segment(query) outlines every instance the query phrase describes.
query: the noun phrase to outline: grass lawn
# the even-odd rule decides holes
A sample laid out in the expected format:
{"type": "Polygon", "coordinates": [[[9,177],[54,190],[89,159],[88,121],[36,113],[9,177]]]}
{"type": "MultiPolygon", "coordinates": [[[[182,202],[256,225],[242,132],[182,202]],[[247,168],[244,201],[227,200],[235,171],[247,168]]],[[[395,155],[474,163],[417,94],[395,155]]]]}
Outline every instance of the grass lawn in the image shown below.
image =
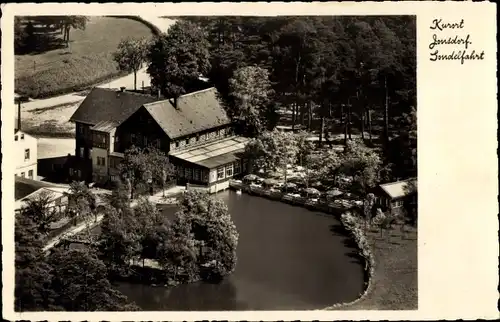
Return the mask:
{"type": "Polygon", "coordinates": [[[152,37],[152,30],[142,23],[131,19],[106,17],[92,17],[88,22],[85,30],[70,29],[70,47],[51,50],[43,53],[31,55],[15,55],[15,90],[17,94],[38,98],[48,97],[62,94],[85,88],[124,74],[117,70],[117,64],[112,60],[112,55],[121,39],[127,36],[136,37],[152,37]]]}
{"type": "Polygon", "coordinates": [[[364,298],[357,302],[351,305],[345,305],[333,309],[338,310],[414,310],[418,309],[418,298],[417,229],[406,225],[404,235],[398,227],[392,230],[383,232],[383,238],[381,238],[380,231],[375,229],[368,231],[367,236],[371,244],[375,260],[375,269],[368,292],[364,298]]]}

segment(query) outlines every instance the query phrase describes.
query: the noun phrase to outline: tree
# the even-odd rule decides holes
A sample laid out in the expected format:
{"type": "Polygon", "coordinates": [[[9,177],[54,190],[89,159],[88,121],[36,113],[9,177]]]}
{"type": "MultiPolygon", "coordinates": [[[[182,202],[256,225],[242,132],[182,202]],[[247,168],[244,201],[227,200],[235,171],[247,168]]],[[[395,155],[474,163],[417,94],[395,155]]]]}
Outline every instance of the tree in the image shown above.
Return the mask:
{"type": "Polygon", "coordinates": [[[144,198],[141,198],[138,203],[134,208],[134,216],[137,222],[138,230],[137,230],[140,240],[141,249],[140,256],[143,260],[147,258],[152,259],[156,259],[158,256],[159,245],[168,238],[168,222],[165,216],[162,216],[157,209],[156,206],[144,198]]]}
{"type": "Polygon", "coordinates": [[[245,148],[245,155],[249,157],[252,165],[267,172],[279,169],[284,170],[285,182],[287,178],[286,170],[288,164],[294,164],[297,159],[298,150],[297,145],[297,141],[294,134],[276,130],[264,132],[257,138],[249,142],[245,148]]]}
{"type": "Polygon", "coordinates": [[[209,56],[209,44],[202,29],[190,22],[186,21],[177,21],[169,30],[169,34],[162,34],[155,39],[151,45],[147,56],[148,64],[148,73],[151,77],[152,86],[162,91],[163,95],[169,98],[176,98],[188,91],[193,82],[197,82],[201,75],[206,75],[210,67],[209,56]]]}
{"type": "Polygon", "coordinates": [[[69,47],[70,36],[70,32],[71,28],[76,29],[85,29],[86,25],[90,18],[86,16],[62,16],[62,20],[60,24],[63,30],[63,42],[64,40],[66,42],[66,46],[69,47]]]}
{"type": "Polygon", "coordinates": [[[71,213],[78,217],[82,218],[89,217],[93,214],[96,222],[97,220],[97,202],[96,197],[92,191],[88,187],[85,183],[81,182],[74,181],[70,184],[70,188],[68,192],[69,205],[69,209],[71,213]]]}
{"type": "Polygon", "coordinates": [[[168,158],[163,152],[153,147],[149,147],[144,149],[133,146],[124,152],[124,158],[119,167],[122,178],[130,183],[130,198],[133,199],[136,191],[143,193],[147,190],[146,187],[150,185],[157,185],[163,188],[167,179],[172,177],[174,173],[173,166],[169,163],[168,158]]]}
{"type": "Polygon", "coordinates": [[[46,235],[49,233],[51,224],[55,222],[60,219],[61,215],[55,208],[52,204],[53,194],[50,192],[43,191],[34,197],[27,200],[25,204],[21,209],[21,214],[26,217],[31,218],[36,226],[39,233],[46,235]]]}
{"type": "Polygon", "coordinates": [[[239,235],[228,211],[227,207],[222,200],[215,198],[204,192],[194,191],[187,191],[179,201],[180,209],[176,216],[182,220],[186,220],[191,228],[190,232],[199,248],[199,254],[198,265],[208,270],[203,275],[204,278],[211,279],[218,279],[232,272],[235,268],[237,259],[236,255],[236,251],[239,235]]]}
{"type": "Polygon", "coordinates": [[[364,201],[364,212],[365,220],[367,224],[371,224],[372,219],[373,207],[375,203],[375,195],[372,193],[368,193],[364,201]]]}
{"type": "Polygon", "coordinates": [[[341,155],[336,151],[332,149],[326,149],[319,154],[312,156],[308,159],[308,165],[309,167],[315,175],[315,179],[322,179],[326,181],[331,180],[333,184],[337,184],[337,179],[340,173],[343,160],[341,155]]]}
{"type": "Polygon", "coordinates": [[[272,98],[273,92],[269,79],[269,75],[268,71],[262,68],[254,66],[248,66],[236,70],[233,77],[229,80],[230,94],[233,98],[234,103],[228,109],[228,113],[232,119],[241,122],[246,130],[245,133],[255,136],[261,133],[264,128],[268,127],[266,123],[266,110],[269,106],[272,98]]]}
{"type": "Polygon", "coordinates": [[[137,309],[135,305],[130,304],[126,296],[113,288],[108,279],[108,272],[105,263],[100,260],[94,251],[86,249],[75,249],[71,250],[60,250],[51,255],[48,261],[55,273],[52,282],[52,288],[57,295],[56,301],[67,311],[124,311],[137,309]]]}
{"type": "Polygon", "coordinates": [[[43,236],[38,229],[37,226],[30,217],[21,213],[16,215],[15,226],[15,307],[16,311],[41,311],[59,309],[55,302],[55,295],[50,287],[53,272],[50,266],[46,263],[42,251],[44,245],[43,236]]]}
{"type": "Polygon", "coordinates": [[[353,140],[348,142],[348,144],[345,149],[341,171],[345,174],[354,178],[353,184],[353,188],[363,194],[365,194],[367,190],[375,186],[379,182],[381,165],[382,163],[378,154],[371,149],[367,147],[360,141],[353,140]]]}
{"type": "Polygon", "coordinates": [[[117,62],[120,69],[121,70],[129,72],[133,72],[134,76],[134,90],[137,90],[137,72],[141,67],[143,63],[146,59],[146,53],[148,44],[145,39],[136,39],[129,37],[124,39],[120,42],[116,51],[113,56],[114,60],[117,62]]]}
{"type": "Polygon", "coordinates": [[[14,20],[14,46],[15,54],[23,53],[24,49],[25,50],[27,34],[26,29],[23,25],[21,18],[15,15],[14,20]]]}
{"type": "Polygon", "coordinates": [[[133,209],[125,209],[121,211],[111,207],[107,207],[104,214],[104,219],[101,225],[101,233],[99,238],[98,247],[100,253],[110,265],[111,270],[117,272],[122,272],[127,271],[131,260],[140,253],[140,236],[138,232],[139,226],[132,210],[133,209]]]}
{"type": "Polygon", "coordinates": [[[105,198],[107,204],[116,209],[120,212],[126,210],[130,207],[130,192],[126,184],[122,180],[118,180],[113,183],[114,187],[113,187],[111,195],[106,195],[105,198]]]}
{"type": "Polygon", "coordinates": [[[296,142],[297,148],[297,158],[300,165],[300,166],[304,166],[305,161],[314,149],[314,145],[310,140],[309,142],[308,138],[310,134],[309,133],[305,131],[301,131],[295,135],[296,142]]]}
{"type": "Polygon", "coordinates": [[[182,279],[184,279],[189,282],[190,281],[196,280],[199,275],[199,268],[197,264],[198,248],[192,234],[190,224],[187,218],[177,215],[170,227],[168,234],[168,238],[159,244],[158,253],[158,262],[167,273],[173,281],[177,282],[182,279]]]}

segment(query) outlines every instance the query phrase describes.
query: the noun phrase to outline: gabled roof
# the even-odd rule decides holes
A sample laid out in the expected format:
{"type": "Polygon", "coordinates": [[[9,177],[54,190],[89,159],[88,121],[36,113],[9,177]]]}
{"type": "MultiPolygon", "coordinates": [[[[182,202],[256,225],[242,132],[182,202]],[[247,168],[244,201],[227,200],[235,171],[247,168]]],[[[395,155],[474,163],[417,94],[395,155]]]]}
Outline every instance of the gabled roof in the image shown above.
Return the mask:
{"type": "Polygon", "coordinates": [[[93,88],[80,105],[73,115],[71,116],[70,121],[75,122],[79,122],[94,125],[103,121],[113,121],[120,124],[136,111],[144,104],[150,103],[158,100],[156,97],[124,91],[101,88],[93,88]]]}
{"type": "Polygon", "coordinates": [[[380,188],[392,199],[394,199],[401,198],[413,193],[410,189],[409,190],[411,183],[415,185],[416,188],[417,184],[417,180],[416,178],[412,178],[406,180],[383,184],[380,185],[380,188]]]}
{"type": "Polygon", "coordinates": [[[112,130],[116,128],[117,124],[115,121],[102,121],[91,127],[91,130],[109,133],[113,131],[112,130]]]}
{"type": "Polygon", "coordinates": [[[229,124],[230,120],[220,103],[217,97],[217,93],[215,88],[206,89],[181,96],[177,99],[177,107],[174,106],[174,100],[170,99],[144,104],[145,108],[153,118],[170,138],[173,139],[220,126],[229,124]]]}
{"type": "Polygon", "coordinates": [[[48,188],[59,188],[63,187],[63,186],[47,182],[29,179],[16,176],[15,179],[15,200],[21,199],[41,188],[47,187],[48,188]]]}

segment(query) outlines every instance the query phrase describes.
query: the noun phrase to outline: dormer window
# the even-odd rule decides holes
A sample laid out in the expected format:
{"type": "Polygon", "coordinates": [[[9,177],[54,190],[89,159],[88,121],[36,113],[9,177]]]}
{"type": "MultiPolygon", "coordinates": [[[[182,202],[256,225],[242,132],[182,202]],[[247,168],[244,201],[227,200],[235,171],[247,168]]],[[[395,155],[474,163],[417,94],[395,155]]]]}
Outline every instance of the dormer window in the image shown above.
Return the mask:
{"type": "Polygon", "coordinates": [[[18,141],[18,135],[15,135],[15,141],[18,141]]]}
{"type": "Polygon", "coordinates": [[[21,140],[25,139],[24,138],[24,134],[21,134],[21,140]]]}

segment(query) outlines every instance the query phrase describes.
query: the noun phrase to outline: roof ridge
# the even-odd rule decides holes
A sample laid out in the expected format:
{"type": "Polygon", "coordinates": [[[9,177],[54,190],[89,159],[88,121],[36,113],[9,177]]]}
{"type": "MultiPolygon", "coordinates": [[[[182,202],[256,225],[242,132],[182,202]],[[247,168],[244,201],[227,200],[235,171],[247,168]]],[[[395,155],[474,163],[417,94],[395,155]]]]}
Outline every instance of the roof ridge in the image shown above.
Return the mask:
{"type": "Polygon", "coordinates": [[[212,87],[204,89],[189,93],[181,95],[179,98],[182,98],[187,96],[196,94],[211,90],[215,89],[215,87],[212,87]]]}
{"type": "Polygon", "coordinates": [[[99,87],[95,87],[91,89],[93,90],[96,89],[103,90],[109,92],[114,92],[112,93],[118,92],[133,95],[146,97],[151,98],[155,98],[155,95],[143,93],[133,92],[135,91],[130,91],[125,89],[124,91],[120,91],[120,88],[109,88],[99,87]]]}

